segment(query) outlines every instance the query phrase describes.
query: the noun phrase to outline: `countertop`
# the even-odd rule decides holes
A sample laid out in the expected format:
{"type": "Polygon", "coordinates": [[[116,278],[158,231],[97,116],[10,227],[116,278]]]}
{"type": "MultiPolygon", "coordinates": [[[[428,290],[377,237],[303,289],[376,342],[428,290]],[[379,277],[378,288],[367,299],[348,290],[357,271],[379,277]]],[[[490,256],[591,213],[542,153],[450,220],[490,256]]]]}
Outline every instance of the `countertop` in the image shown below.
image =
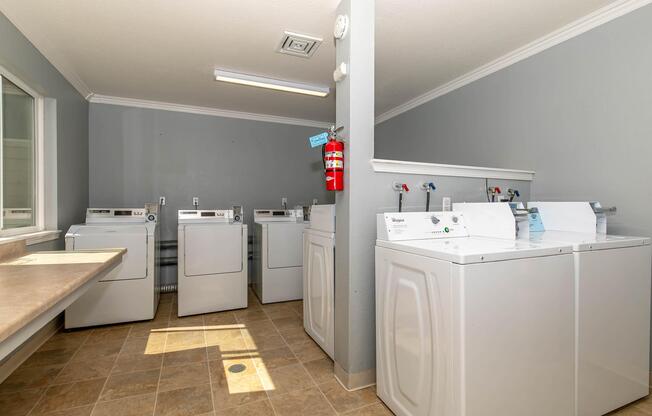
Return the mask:
{"type": "Polygon", "coordinates": [[[86,250],[77,251],[26,252],[24,241],[0,245],[0,343],[5,340],[98,275],[118,265],[127,249],[86,250]]]}

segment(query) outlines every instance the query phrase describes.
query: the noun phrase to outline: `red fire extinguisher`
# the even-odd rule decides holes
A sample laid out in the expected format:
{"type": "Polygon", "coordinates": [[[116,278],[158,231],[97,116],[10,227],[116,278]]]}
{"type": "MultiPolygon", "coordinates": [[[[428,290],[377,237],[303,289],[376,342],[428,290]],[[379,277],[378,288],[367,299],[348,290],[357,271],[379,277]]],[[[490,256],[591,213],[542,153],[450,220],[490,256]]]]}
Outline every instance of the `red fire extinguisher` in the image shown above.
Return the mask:
{"type": "Polygon", "coordinates": [[[342,130],[343,127],[336,128],[332,126],[329,133],[328,142],[322,147],[326,184],[326,189],[330,191],[341,191],[344,187],[344,174],[344,143],[337,140],[337,133],[342,130]]]}

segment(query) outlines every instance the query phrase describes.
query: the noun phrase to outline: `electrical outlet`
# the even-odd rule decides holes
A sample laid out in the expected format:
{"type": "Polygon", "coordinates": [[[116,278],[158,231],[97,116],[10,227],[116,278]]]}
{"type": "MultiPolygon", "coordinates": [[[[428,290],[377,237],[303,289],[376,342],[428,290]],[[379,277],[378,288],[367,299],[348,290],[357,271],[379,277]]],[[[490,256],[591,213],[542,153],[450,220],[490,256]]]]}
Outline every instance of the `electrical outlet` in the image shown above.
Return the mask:
{"type": "Polygon", "coordinates": [[[316,205],[318,204],[318,200],[319,199],[315,198],[312,200],[312,205],[316,205]]]}
{"type": "Polygon", "coordinates": [[[159,196],[159,205],[161,206],[165,206],[166,204],[166,198],[165,196],[161,196],[160,198],[159,196]]]}
{"type": "Polygon", "coordinates": [[[199,198],[197,197],[193,197],[192,200],[193,206],[198,207],[199,205],[199,198]]]}
{"type": "Polygon", "coordinates": [[[392,184],[392,186],[393,190],[397,191],[401,191],[402,189],[402,184],[400,182],[394,181],[392,184]]]}
{"type": "Polygon", "coordinates": [[[288,197],[282,197],[282,203],[281,201],[282,206],[285,206],[283,207],[287,206],[288,199],[286,198],[288,197]]]}

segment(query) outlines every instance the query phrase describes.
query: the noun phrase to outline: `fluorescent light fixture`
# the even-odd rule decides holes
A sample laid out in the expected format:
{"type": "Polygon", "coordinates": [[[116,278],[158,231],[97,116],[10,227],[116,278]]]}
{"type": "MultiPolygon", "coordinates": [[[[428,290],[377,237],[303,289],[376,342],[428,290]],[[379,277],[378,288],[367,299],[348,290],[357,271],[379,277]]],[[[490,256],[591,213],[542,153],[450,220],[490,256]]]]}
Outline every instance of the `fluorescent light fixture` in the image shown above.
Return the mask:
{"type": "Polygon", "coordinates": [[[251,75],[238,73],[216,69],[214,73],[216,81],[220,81],[224,82],[270,89],[281,91],[308,95],[320,97],[326,97],[329,93],[329,88],[322,87],[306,84],[279,80],[251,75]]]}

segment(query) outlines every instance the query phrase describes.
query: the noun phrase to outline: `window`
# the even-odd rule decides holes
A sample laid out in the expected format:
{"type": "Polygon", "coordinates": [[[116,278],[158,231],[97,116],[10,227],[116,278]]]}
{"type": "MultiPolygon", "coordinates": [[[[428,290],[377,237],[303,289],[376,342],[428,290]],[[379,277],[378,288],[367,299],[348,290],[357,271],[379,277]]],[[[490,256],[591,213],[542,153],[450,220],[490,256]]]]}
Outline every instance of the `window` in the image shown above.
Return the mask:
{"type": "Polygon", "coordinates": [[[19,81],[4,71],[0,71],[1,94],[0,99],[0,139],[2,144],[0,148],[0,207],[2,211],[0,218],[0,236],[8,236],[43,230],[42,210],[41,208],[43,193],[38,191],[42,188],[42,181],[39,175],[41,170],[38,163],[42,144],[39,130],[40,98],[19,81]]]}

